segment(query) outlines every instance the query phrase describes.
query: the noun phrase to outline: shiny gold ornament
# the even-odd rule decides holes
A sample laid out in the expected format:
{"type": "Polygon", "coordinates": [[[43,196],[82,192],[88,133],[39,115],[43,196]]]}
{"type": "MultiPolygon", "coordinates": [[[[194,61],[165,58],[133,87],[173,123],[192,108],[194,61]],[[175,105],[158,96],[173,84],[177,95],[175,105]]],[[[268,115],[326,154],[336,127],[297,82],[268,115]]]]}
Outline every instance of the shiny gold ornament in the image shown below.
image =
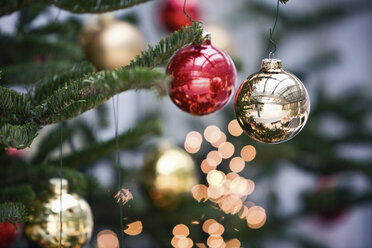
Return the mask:
{"type": "Polygon", "coordinates": [[[60,189],[60,179],[56,178],[50,179],[51,190],[51,194],[46,195],[44,200],[38,203],[33,207],[29,223],[25,228],[25,232],[28,238],[33,242],[37,244],[41,247],[50,248],[55,248],[60,247],[60,232],[61,228],[60,219],[60,212],[62,209],[62,234],[61,247],[77,248],[82,247],[90,240],[93,228],[93,220],[91,210],[87,202],[75,194],[69,194],[67,191],[68,184],[67,180],[62,179],[62,191],[60,189]],[[62,203],[60,194],[62,192],[62,203]]]}
{"type": "Polygon", "coordinates": [[[244,81],[237,92],[235,100],[235,111],[237,119],[243,130],[253,139],[263,143],[279,143],[287,141],[291,139],[301,131],[307,121],[310,109],[310,100],[306,89],[300,80],[292,74],[283,70],[281,60],[275,59],[263,59],[262,66],[260,71],[253,74],[244,81]]]}
{"type": "Polygon", "coordinates": [[[183,198],[188,194],[191,195],[191,188],[198,183],[195,163],[191,157],[184,151],[174,146],[166,144],[162,144],[162,145],[150,151],[145,158],[145,165],[142,174],[142,184],[152,201],[155,207],[170,209],[175,208],[181,203],[183,198]]]}
{"type": "Polygon", "coordinates": [[[138,28],[128,22],[113,20],[110,16],[104,15],[98,22],[94,22],[91,25],[84,28],[80,36],[81,43],[83,44],[87,58],[99,69],[108,70],[117,69],[129,64],[131,60],[143,50],[145,44],[144,39],[138,28]]]}

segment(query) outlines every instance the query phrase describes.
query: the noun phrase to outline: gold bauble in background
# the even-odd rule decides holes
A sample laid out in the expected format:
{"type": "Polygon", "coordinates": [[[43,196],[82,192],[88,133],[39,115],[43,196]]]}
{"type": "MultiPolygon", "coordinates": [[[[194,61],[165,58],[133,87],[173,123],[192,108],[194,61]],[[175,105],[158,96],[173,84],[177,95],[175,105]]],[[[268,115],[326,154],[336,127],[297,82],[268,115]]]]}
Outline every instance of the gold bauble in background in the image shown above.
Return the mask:
{"type": "Polygon", "coordinates": [[[211,33],[212,41],[214,46],[224,51],[230,55],[233,53],[233,45],[232,37],[229,31],[222,26],[216,25],[207,25],[204,29],[207,31],[211,33]]]}
{"type": "Polygon", "coordinates": [[[310,100],[306,89],[300,80],[292,74],[283,70],[281,60],[275,59],[263,59],[262,66],[260,71],[253,74],[244,81],[237,92],[235,100],[235,111],[238,122],[246,133],[255,140],[265,143],[281,143],[289,140],[299,133],[302,129],[307,121],[310,109],[310,100]]]}
{"type": "Polygon", "coordinates": [[[99,70],[108,70],[117,69],[127,65],[144,49],[145,44],[143,36],[136,26],[124,21],[118,21],[107,15],[103,15],[98,21],[94,21],[83,29],[80,35],[80,41],[84,47],[87,59],[96,66],[99,70]]]}
{"type": "Polygon", "coordinates": [[[60,189],[60,178],[54,178],[50,180],[51,194],[48,194],[42,202],[36,203],[32,210],[29,223],[25,229],[25,233],[30,240],[41,247],[50,248],[55,248],[60,247],[60,212],[62,209],[62,239],[61,243],[62,247],[76,248],[83,247],[91,238],[93,227],[93,220],[91,210],[87,202],[75,194],[69,194],[67,191],[68,184],[67,180],[62,179],[62,202],[61,204],[60,189]]]}
{"type": "Polygon", "coordinates": [[[142,184],[153,203],[156,207],[168,209],[177,208],[187,194],[191,194],[191,190],[194,185],[198,183],[198,179],[195,162],[193,160],[185,151],[177,147],[167,144],[163,144],[148,152],[145,157],[145,164],[142,173],[142,184]]]}

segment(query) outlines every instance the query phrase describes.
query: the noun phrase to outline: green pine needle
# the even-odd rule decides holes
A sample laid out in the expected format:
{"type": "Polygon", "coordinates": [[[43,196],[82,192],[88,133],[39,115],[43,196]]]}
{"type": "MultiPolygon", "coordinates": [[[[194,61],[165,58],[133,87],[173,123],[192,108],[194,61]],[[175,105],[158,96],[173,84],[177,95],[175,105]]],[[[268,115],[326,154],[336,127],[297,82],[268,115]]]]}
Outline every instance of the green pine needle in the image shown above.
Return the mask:
{"type": "MultiPolygon", "coordinates": [[[[168,92],[168,83],[170,79],[165,73],[151,69],[164,63],[176,52],[184,46],[191,43],[202,43],[204,39],[202,27],[195,22],[192,27],[187,26],[163,39],[156,46],[151,46],[127,66],[117,70],[96,72],[92,65],[85,63],[78,64],[61,74],[53,76],[39,82],[34,91],[27,94],[21,94],[3,87],[0,88],[0,105],[4,110],[0,115],[0,147],[14,147],[21,149],[28,147],[37,134],[37,130],[45,125],[59,122],[76,117],[84,112],[100,105],[113,96],[127,90],[151,89],[163,96],[168,92]]],[[[23,82],[15,82],[11,84],[18,84],[23,82]]]]}
{"type": "Polygon", "coordinates": [[[145,3],[151,0],[82,0],[78,1],[74,0],[54,0],[53,4],[58,7],[65,10],[75,13],[100,13],[112,11],[120,9],[128,8],[138,4],[145,3]]]}
{"type": "MultiPolygon", "coordinates": [[[[94,143],[83,148],[83,149],[65,156],[62,159],[65,165],[69,167],[77,167],[85,165],[106,157],[112,155],[116,149],[116,141],[114,137],[113,139],[100,143],[94,143]]],[[[159,135],[162,129],[160,120],[157,118],[148,118],[136,124],[136,126],[120,135],[118,138],[118,144],[120,149],[132,148],[140,144],[155,135],[159,135]]],[[[48,164],[53,164],[57,165],[59,163],[59,159],[48,161],[48,164]]]]}
{"type": "Polygon", "coordinates": [[[27,220],[27,214],[26,207],[21,203],[1,203],[0,206],[0,223],[5,222],[9,222],[13,224],[17,223],[26,222],[27,220]]]}

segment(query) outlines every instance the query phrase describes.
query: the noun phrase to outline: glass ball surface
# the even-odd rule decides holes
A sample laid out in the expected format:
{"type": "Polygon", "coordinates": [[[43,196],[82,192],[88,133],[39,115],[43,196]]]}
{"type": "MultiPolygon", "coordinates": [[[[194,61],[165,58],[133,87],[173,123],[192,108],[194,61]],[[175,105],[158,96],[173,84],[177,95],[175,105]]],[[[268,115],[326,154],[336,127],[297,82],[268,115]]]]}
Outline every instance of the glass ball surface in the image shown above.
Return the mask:
{"type": "Polygon", "coordinates": [[[230,100],[235,89],[236,79],[236,71],[234,63],[226,53],[212,45],[210,40],[206,40],[203,45],[192,44],[184,47],[173,56],[167,67],[167,71],[172,77],[170,96],[173,102],[182,110],[193,115],[201,116],[213,113],[223,108],[230,100]]]}
{"type": "Polygon", "coordinates": [[[282,69],[281,60],[275,59],[264,59],[262,62],[262,67],[260,71],[249,76],[242,84],[238,90],[235,99],[235,111],[238,122],[248,136],[257,141],[264,143],[279,143],[287,141],[291,139],[301,131],[307,121],[310,110],[310,100],[306,89],[302,82],[294,75],[282,69]]]}
{"type": "Polygon", "coordinates": [[[50,248],[55,248],[60,247],[60,233],[61,229],[60,212],[62,212],[62,231],[61,248],[73,247],[77,248],[82,247],[90,241],[93,229],[93,219],[91,209],[87,202],[76,194],[69,194],[67,191],[67,180],[63,179],[62,187],[62,193],[60,196],[60,182],[58,178],[54,178],[50,180],[51,186],[51,194],[48,194],[45,199],[42,200],[32,208],[29,224],[25,227],[25,232],[28,238],[34,243],[41,247],[50,248]]]}

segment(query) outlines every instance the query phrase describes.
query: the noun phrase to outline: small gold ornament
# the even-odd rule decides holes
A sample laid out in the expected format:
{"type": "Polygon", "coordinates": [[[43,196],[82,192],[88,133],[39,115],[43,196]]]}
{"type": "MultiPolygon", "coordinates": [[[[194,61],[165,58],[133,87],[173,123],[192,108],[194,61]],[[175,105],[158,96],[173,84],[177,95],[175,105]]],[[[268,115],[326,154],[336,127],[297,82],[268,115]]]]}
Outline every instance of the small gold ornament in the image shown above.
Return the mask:
{"type": "Polygon", "coordinates": [[[68,183],[66,179],[62,179],[62,192],[60,189],[60,178],[54,178],[50,180],[51,190],[51,194],[46,195],[44,201],[35,204],[32,210],[29,223],[25,228],[25,232],[28,238],[33,242],[37,244],[41,247],[50,248],[55,248],[60,247],[60,232],[61,228],[60,217],[60,212],[62,209],[62,237],[61,244],[63,248],[72,247],[77,248],[82,247],[90,240],[93,228],[93,220],[91,210],[87,202],[75,194],[69,194],[67,191],[68,183]],[[61,200],[60,193],[62,193],[62,203],[61,200]]]}
{"type": "Polygon", "coordinates": [[[301,131],[307,121],[310,110],[310,100],[306,89],[300,80],[292,74],[283,70],[281,60],[275,59],[264,59],[262,62],[261,70],[251,75],[242,83],[236,95],[235,102],[235,111],[237,119],[243,130],[253,139],[263,143],[279,143],[287,141],[291,139],[301,131]]]}
{"type": "Polygon", "coordinates": [[[231,55],[233,52],[233,41],[231,37],[232,37],[229,31],[222,26],[216,25],[210,25],[203,28],[212,34],[213,45],[231,55]]]}
{"type": "Polygon", "coordinates": [[[103,15],[99,21],[93,21],[91,25],[84,27],[80,36],[80,41],[84,47],[87,58],[91,62],[99,69],[104,70],[111,70],[120,68],[129,64],[144,48],[145,43],[142,35],[137,27],[127,22],[114,20],[110,15],[103,15]]]}
{"type": "Polygon", "coordinates": [[[167,144],[162,144],[162,145],[150,151],[145,158],[145,165],[142,174],[142,183],[146,191],[150,197],[155,207],[169,209],[176,208],[181,203],[183,198],[188,194],[191,195],[191,189],[198,182],[195,163],[192,158],[184,151],[177,147],[167,144]]]}

